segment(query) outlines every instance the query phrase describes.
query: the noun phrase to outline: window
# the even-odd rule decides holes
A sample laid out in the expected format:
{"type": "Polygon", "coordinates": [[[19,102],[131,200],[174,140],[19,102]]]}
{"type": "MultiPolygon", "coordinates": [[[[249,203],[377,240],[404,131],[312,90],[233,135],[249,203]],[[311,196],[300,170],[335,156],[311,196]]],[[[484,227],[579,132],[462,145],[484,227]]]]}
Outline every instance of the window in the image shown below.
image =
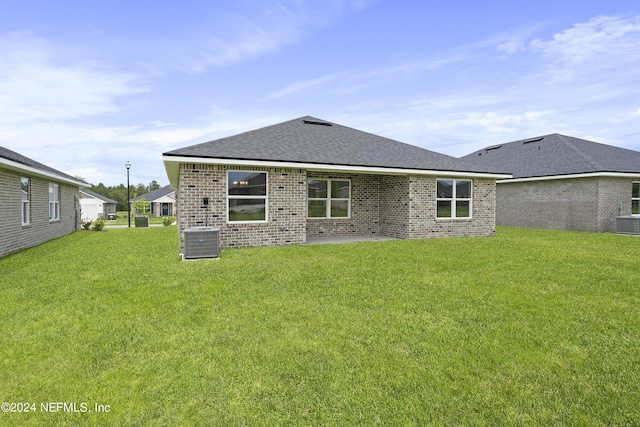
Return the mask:
{"type": "Polygon", "coordinates": [[[24,176],[21,180],[22,217],[22,225],[28,225],[30,222],[30,183],[29,178],[24,178],[24,176]]]}
{"type": "Polygon", "coordinates": [[[437,179],[437,218],[471,218],[472,185],[472,180],[443,179],[437,179]]]}
{"type": "Polygon", "coordinates": [[[228,199],[228,222],[266,222],[268,201],[267,192],[267,172],[233,171],[229,171],[227,175],[228,199]]]}
{"type": "Polygon", "coordinates": [[[308,179],[308,218],[350,218],[350,180],[319,179],[308,179]]]}
{"type": "Polygon", "coordinates": [[[49,221],[60,220],[60,202],[59,185],[57,184],[49,183],[49,221]]]}
{"type": "Polygon", "coordinates": [[[632,214],[635,215],[640,215],[640,182],[633,182],[632,187],[632,214]]]}

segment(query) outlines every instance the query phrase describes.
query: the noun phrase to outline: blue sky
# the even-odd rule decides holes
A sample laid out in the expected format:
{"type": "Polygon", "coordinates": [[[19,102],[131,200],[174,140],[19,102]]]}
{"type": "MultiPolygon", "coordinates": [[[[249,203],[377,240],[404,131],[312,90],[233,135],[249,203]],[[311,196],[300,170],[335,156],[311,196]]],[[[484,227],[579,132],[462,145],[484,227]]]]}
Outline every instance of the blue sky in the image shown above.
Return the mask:
{"type": "Polygon", "coordinates": [[[131,183],[168,182],[160,156],[163,152],[303,116],[310,115],[457,157],[489,145],[556,132],[640,151],[640,4],[636,1],[457,1],[437,2],[390,0],[235,0],[163,2],[145,0],[96,2],[76,1],[4,0],[0,22],[0,145],[96,184],[116,185],[126,181],[125,161],[131,161],[131,183]]]}

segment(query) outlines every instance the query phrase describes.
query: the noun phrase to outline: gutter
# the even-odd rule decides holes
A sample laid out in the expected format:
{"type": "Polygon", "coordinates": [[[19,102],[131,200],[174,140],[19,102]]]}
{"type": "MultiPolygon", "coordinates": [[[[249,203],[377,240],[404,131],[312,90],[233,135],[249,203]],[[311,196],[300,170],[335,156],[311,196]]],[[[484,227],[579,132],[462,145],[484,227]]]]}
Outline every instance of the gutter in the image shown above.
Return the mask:
{"type": "Polygon", "coordinates": [[[73,185],[76,185],[80,187],[91,187],[89,183],[43,170],[25,165],[5,158],[0,158],[0,165],[9,170],[26,173],[38,176],[52,179],[73,185]]]}
{"type": "Polygon", "coordinates": [[[282,161],[272,161],[235,159],[221,158],[211,158],[166,155],[163,155],[163,160],[172,188],[178,188],[179,163],[193,163],[219,165],[233,165],[259,167],[265,168],[269,167],[303,169],[315,171],[336,172],[353,172],[366,174],[391,175],[430,175],[448,177],[466,177],[504,179],[512,178],[511,174],[494,173],[486,172],[454,171],[427,169],[413,169],[372,166],[361,166],[326,164],[305,163],[282,161]]]}

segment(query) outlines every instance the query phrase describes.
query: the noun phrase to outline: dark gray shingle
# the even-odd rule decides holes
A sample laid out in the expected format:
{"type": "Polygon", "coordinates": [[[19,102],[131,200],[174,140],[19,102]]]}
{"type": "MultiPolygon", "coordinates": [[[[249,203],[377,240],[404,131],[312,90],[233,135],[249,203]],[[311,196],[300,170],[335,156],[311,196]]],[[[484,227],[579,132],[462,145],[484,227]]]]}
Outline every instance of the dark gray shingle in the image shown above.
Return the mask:
{"type": "Polygon", "coordinates": [[[23,165],[29,167],[53,174],[55,174],[65,178],[74,180],[79,181],[78,179],[48,166],[31,159],[18,153],[0,146],[0,157],[23,165]]]}
{"type": "Polygon", "coordinates": [[[143,194],[134,198],[133,200],[138,200],[153,201],[165,196],[175,191],[168,185],[163,187],[162,187],[153,191],[143,194]]]}
{"type": "Polygon", "coordinates": [[[491,146],[460,158],[484,166],[499,168],[513,174],[513,178],[541,177],[602,172],[619,172],[640,174],[640,152],[563,135],[557,133],[539,137],[520,140],[499,145],[491,146]]]}
{"type": "Polygon", "coordinates": [[[353,166],[486,173],[502,173],[502,169],[472,163],[442,154],[309,116],[300,118],[232,136],[167,152],[164,156],[181,156],[199,158],[214,158],[236,160],[272,161],[353,166]]]}
{"type": "Polygon", "coordinates": [[[118,202],[114,200],[102,195],[85,188],[80,190],[81,193],[84,193],[90,196],[101,200],[106,203],[116,203],[118,202]]]}

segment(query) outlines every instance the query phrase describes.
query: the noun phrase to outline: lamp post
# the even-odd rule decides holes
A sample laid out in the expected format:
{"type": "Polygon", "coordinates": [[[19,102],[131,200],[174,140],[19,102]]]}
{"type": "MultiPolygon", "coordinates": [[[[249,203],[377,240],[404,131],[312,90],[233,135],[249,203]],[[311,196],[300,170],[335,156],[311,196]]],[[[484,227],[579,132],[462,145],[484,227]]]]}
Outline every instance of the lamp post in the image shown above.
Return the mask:
{"type": "Polygon", "coordinates": [[[131,222],[130,215],[131,211],[130,204],[130,191],[129,176],[129,172],[131,165],[131,164],[128,160],[125,164],[125,166],[127,170],[127,201],[128,221],[128,225],[129,229],[131,226],[131,222]]]}

